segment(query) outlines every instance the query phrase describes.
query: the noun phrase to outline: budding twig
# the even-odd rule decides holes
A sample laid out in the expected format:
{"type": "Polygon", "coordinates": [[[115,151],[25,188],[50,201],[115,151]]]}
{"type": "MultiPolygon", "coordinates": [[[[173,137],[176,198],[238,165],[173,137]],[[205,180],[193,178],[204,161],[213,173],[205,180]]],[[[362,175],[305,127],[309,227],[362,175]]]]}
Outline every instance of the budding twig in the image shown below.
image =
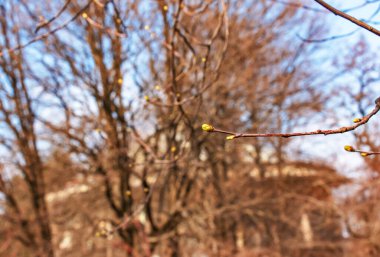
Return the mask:
{"type": "Polygon", "coordinates": [[[220,133],[234,136],[232,137],[230,136],[226,139],[233,139],[241,137],[282,137],[286,138],[299,136],[320,135],[327,135],[345,133],[349,131],[352,131],[361,126],[367,123],[373,116],[379,112],[380,108],[380,97],[376,99],[374,109],[368,114],[360,119],[354,119],[355,124],[354,125],[333,129],[318,130],[307,132],[280,133],[240,133],[229,131],[224,130],[216,128],[211,125],[207,124],[202,124],[202,129],[207,132],[214,133],[220,133]]]}
{"type": "Polygon", "coordinates": [[[349,152],[355,152],[360,153],[361,156],[366,157],[372,155],[379,155],[380,153],[380,152],[367,151],[359,150],[358,150],[353,147],[349,145],[345,145],[347,146],[344,146],[344,149],[349,152]]]}

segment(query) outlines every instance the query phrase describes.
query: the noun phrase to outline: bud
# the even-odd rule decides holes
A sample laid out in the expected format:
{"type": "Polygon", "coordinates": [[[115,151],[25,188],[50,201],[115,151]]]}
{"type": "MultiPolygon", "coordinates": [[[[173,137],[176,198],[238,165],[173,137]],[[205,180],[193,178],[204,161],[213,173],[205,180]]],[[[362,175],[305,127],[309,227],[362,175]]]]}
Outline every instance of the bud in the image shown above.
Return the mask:
{"type": "Polygon", "coordinates": [[[367,157],[369,154],[370,153],[362,152],[360,155],[363,157],[367,157]]]}
{"type": "Polygon", "coordinates": [[[210,132],[214,131],[214,127],[212,125],[206,124],[202,124],[202,130],[207,131],[205,132],[210,132]]]}
{"type": "Polygon", "coordinates": [[[230,135],[226,137],[226,140],[233,140],[235,137],[235,135],[230,135]]]}
{"type": "Polygon", "coordinates": [[[354,118],[353,121],[355,123],[361,122],[363,120],[360,118],[354,118]]]}
{"type": "Polygon", "coordinates": [[[348,145],[344,146],[344,149],[349,152],[354,152],[355,150],[352,146],[348,145]]]}
{"type": "Polygon", "coordinates": [[[147,102],[148,101],[150,100],[149,97],[149,96],[144,96],[144,98],[147,102]]]}
{"type": "Polygon", "coordinates": [[[85,13],[82,13],[82,17],[85,19],[89,18],[88,17],[87,13],[83,12],[85,13]]]}

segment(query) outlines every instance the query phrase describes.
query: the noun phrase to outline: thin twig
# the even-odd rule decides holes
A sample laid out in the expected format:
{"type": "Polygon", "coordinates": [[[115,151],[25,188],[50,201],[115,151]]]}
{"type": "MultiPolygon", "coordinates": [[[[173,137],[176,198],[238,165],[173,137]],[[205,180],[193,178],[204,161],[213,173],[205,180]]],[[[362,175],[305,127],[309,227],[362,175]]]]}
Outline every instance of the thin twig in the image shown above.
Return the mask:
{"type": "Polygon", "coordinates": [[[298,38],[304,42],[311,43],[323,43],[325,42],[334,40],[343,38],[348,37],[354,34],[360,30],[360,28],[351,31],[351,32],[339,35],[335,35],[330,37],[318,39],[310,39],[302,37],[300,34],[295,35],[298,37],[298,38]]]}
{"type": "Polygon", "coordinates": [[[305,10],[317,12],[327,12],[327,11],[323,9],[319,9],[315,8],[299,3],[286,1],[278,0],[272,0],[270,1],[285,5],[297,8],[305,9],[305,10]]]}
{"type": "Polygon", "coordinates": [[[13,48],[7,49],[4,51],[1,51],[0,53],[0,57],[4,55],[5,51],[11,53],[15,51],[20,50],[34,43],[44,39],[52,35],[68,26],[69,24],[75,20],[91,5],[92,1],[90,1],[81,9],[71,18],[67,21],[61,25],[57,27],[52,30],[45,33],[32,39],[26,43],[24,44],[20,44],[13,48]]]}
{"type": "Polygon", "coordinates": [[[215,128],[210,125],[205,124],[201,127],[208,132],[222,133],[229,135],[228,139],[233,139],[243,137],[282,137],[286,138],[299,136],[318,135],[327,135],[345,133],[349,131],[352,131],[361,126],[367,123],[375,114],[379,112],[380,108],[380,97],[375,100],[375,108],[367,115],[362,118],[358,122],[351,126],[342,127],[337,129],[333,129],[319,130],[307,132],[280,133],[238,133],[224,130],[215,128]]]}
{"type": "Polygon", "coordinates": [[[46,21],[42,21],[39,25],[38,24],[35,30],[35,34],[36,33],[42,28],[46,26],[51,23],[61,15],[67,7],[71,1],[72,0],[67,0],[65,4],[63,6],[53,17],[46,21]]]}

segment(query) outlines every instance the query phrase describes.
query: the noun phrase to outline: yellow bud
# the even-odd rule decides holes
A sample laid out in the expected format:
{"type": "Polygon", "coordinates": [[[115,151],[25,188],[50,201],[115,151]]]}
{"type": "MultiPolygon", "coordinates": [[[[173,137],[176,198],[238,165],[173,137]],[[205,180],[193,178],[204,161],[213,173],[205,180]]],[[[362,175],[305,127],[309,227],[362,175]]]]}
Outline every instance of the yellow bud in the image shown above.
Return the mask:
{"type": "Polygon", "coordinates": [[[148,101],[150,100],[149,97],[149,96],[144,96],[144,98],[147,102],[148,101]]]}
{"type": "Polygon", "coordinates": [[[203,61],[201,62],[206,62],[206,58],[204,57],[203,56],[201,60],[203,61]]]}
{"type": "Polygon", "coordinates": [[[174,146],[172,146],[170,150],[172,151],[170,152],[175,152],[176,151],[176,147],[174,146]]]}
{"type": "Polygon", "coordinates": [[[168,6],[166,5],[164,5],[163,8],[164,11],[167,11],[168,10],[168,6]]]}
{"type": "Polygon", "coordinates": [[[119,78],[117,82],[119,83],[117,84],[122,84],[123,83],[123,79],[121,78],[119,78]]]}
{"type": "Polygon", "coordinates": [[[85,19],[89,18],[88,17],[87,13],[83,12],[85,13],[82,13],[82,17],[85,19]]]}
{"type": "Polygon", "coordinates": [[[121,19],[118,18],[116,21],[119,25],[121,23],[121,19]]]}
{"type": "Polygon", "coordinates": [[[366,157],[370,154],[368,153],[362,152],[360,155],[363,157],[366,157]]]}
{"type": "Polygon", "coordinates": [[[147,25],[145,25],[144,28],[146,30],[150,30],[150,27],[147,25]]]}
{"type": "Polygon", "coordinates": [[[202,124],[202,130],[209,132],[210,132],[214,131],[214,127],[212,125],[206,124],[202,124]]]}
{"type": "Polygon", "coordinates": [[[124,193],[128,196],[131,196],[132,192],[131,194],[131,191],[128,190],[124,193]]]}
{"type": "Polygon", "coordinates": [[[363,120],[360,118],[354,118],[353,121],[355,123],[361,122],[363,120]]]}
{"type": "Polygon", "coordinates": [[[156,85],[155,88],[157,91],[161,89],[160,85],[156,85]]]}
{"type": "Polygon", "coordinates": [[[350,152],[354,152],[355,150],[352,146],[348,145],[344,146],[344,148],[345,150],[350,152]]]}
{"type": "Polygon", "coordinates": [[[226,140],[233,140],[235,137],[235,135],[230,135],[226,137],[226,140]]]}
{"type": "Polygon", "coordinates": [[[148,193],[147,192],[150,190],[148,188],[144,188],[144,192],[148,193]]]}

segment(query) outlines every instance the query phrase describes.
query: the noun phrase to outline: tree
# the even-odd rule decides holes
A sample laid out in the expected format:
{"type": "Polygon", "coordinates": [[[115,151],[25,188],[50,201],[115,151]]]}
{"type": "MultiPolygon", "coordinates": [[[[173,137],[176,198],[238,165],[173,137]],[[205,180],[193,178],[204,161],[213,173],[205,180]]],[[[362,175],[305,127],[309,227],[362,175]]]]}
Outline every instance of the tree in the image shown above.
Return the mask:
{"type": "MultiPolygon", "coordinates": [[[[17,43],[5,44],[2,53],[4,74],[11,78],[2,85],[2,124],[9,128],[3,135],[9,158],[16,156],[17,168],[7,173],[11,166],[3,165],[1,189],[8,204],[2,218],[8,218],[19,209],[31,215],[26,218],[30,233],[23,228],[23,222],[16,223],[24,237],[38,240],[33,244],[24,243],[26,256],[53,256],[53,248],[57,255],[73,256],[84,255],[149,256],[155,253],[165,256],[185,256],[198,253],[220,256],[266,254],[272,256],[339,256],[344,254],[342,221],[345,217],[334,201],[332,190],[348,181],[329,165],[321,165],[315,160],[305,160],[300,153],[289,151],[292,146],[293,128],[311,125],[326,108],[325,103],[332,97],[320,72],[327,62],[318,55],[324,46],[297,39],[297,33],[301,30],[307,39],[322,36],[327,29],[316,12],[279,1],[202,1],[198,3],[154,1],[68,1],[64,3],[48,2],[41,7],[30,1],[21,1],[19,9],[11,12],[14,18],[3,18],[4,38],[18,37],[17,43]],[[219,127],[235,131],[253,131],[255,137],[248,142],[234,140],[248,135],[218,129],[219,127]],[[19,199],[26,192],[39,197],[38,207],[19,199]],[[205,131],[229,134],[228,138],[207,135],[199,129],[205,119],[212,124],[203,126],[205,131]],[[9,21],[24,25],[22,30],[11,31],[9,21]],[[29,182],[29,174],[36,174],[36,183],[29,182]],[[11,146],[16,141],[21,146],[16,149],[11,146]],[[22,207],[14,207],[13,201],[22,207]]],[[[380,109],[378,101],[372,112],[351,126],[334,130],[303,133],[299,135],[345,133],[367,123],[380,109]]],[[[1,241],[9,245],[8,238],[23,240],[11,231],[11,222],[6,222],[7,233],[1,241]]],[[[369,156],[376,152],[365,151],[369,156]]]]}
{"type": "MultiPolygon", "coordinates": [[[[11,225],[7,230],[18,242],[27,247],[37,256],[54,256],[52,241],[52,234],[49,221],[49,214],[45,199],[44,166],[40,152],[37,146],[36,108],[32,93],[35,84],[28,82],[34,75],[29,62],[25,59],[25,54],[23,50],[1,55],[0,72],[3,77],[0,86],[0,115],[2,130],[0,137],[1,142],[11,160],[6,169],[2,163],[2,170],[0,174],[0,189],[5,199],[7,211],[6,219],[11,225]],[[29,200],[18,199],[11,184],[5,176],[5,172],[10,173],[16,172],[15,176],[20,176],[21,180],[17,181],[18,188],[24,187],[25,193],[24,197],[29,200]]],[[[22,24],[17,24],[16,17],[9,15],[14,11],[18,11],[15,3],[10,3],[1,6],[1,32],[2,49],[10,49],[15,44],[20,44],[25,29],[22,24]]],[[[20,13],[26,11],[20,9],[20,13]]]]}

